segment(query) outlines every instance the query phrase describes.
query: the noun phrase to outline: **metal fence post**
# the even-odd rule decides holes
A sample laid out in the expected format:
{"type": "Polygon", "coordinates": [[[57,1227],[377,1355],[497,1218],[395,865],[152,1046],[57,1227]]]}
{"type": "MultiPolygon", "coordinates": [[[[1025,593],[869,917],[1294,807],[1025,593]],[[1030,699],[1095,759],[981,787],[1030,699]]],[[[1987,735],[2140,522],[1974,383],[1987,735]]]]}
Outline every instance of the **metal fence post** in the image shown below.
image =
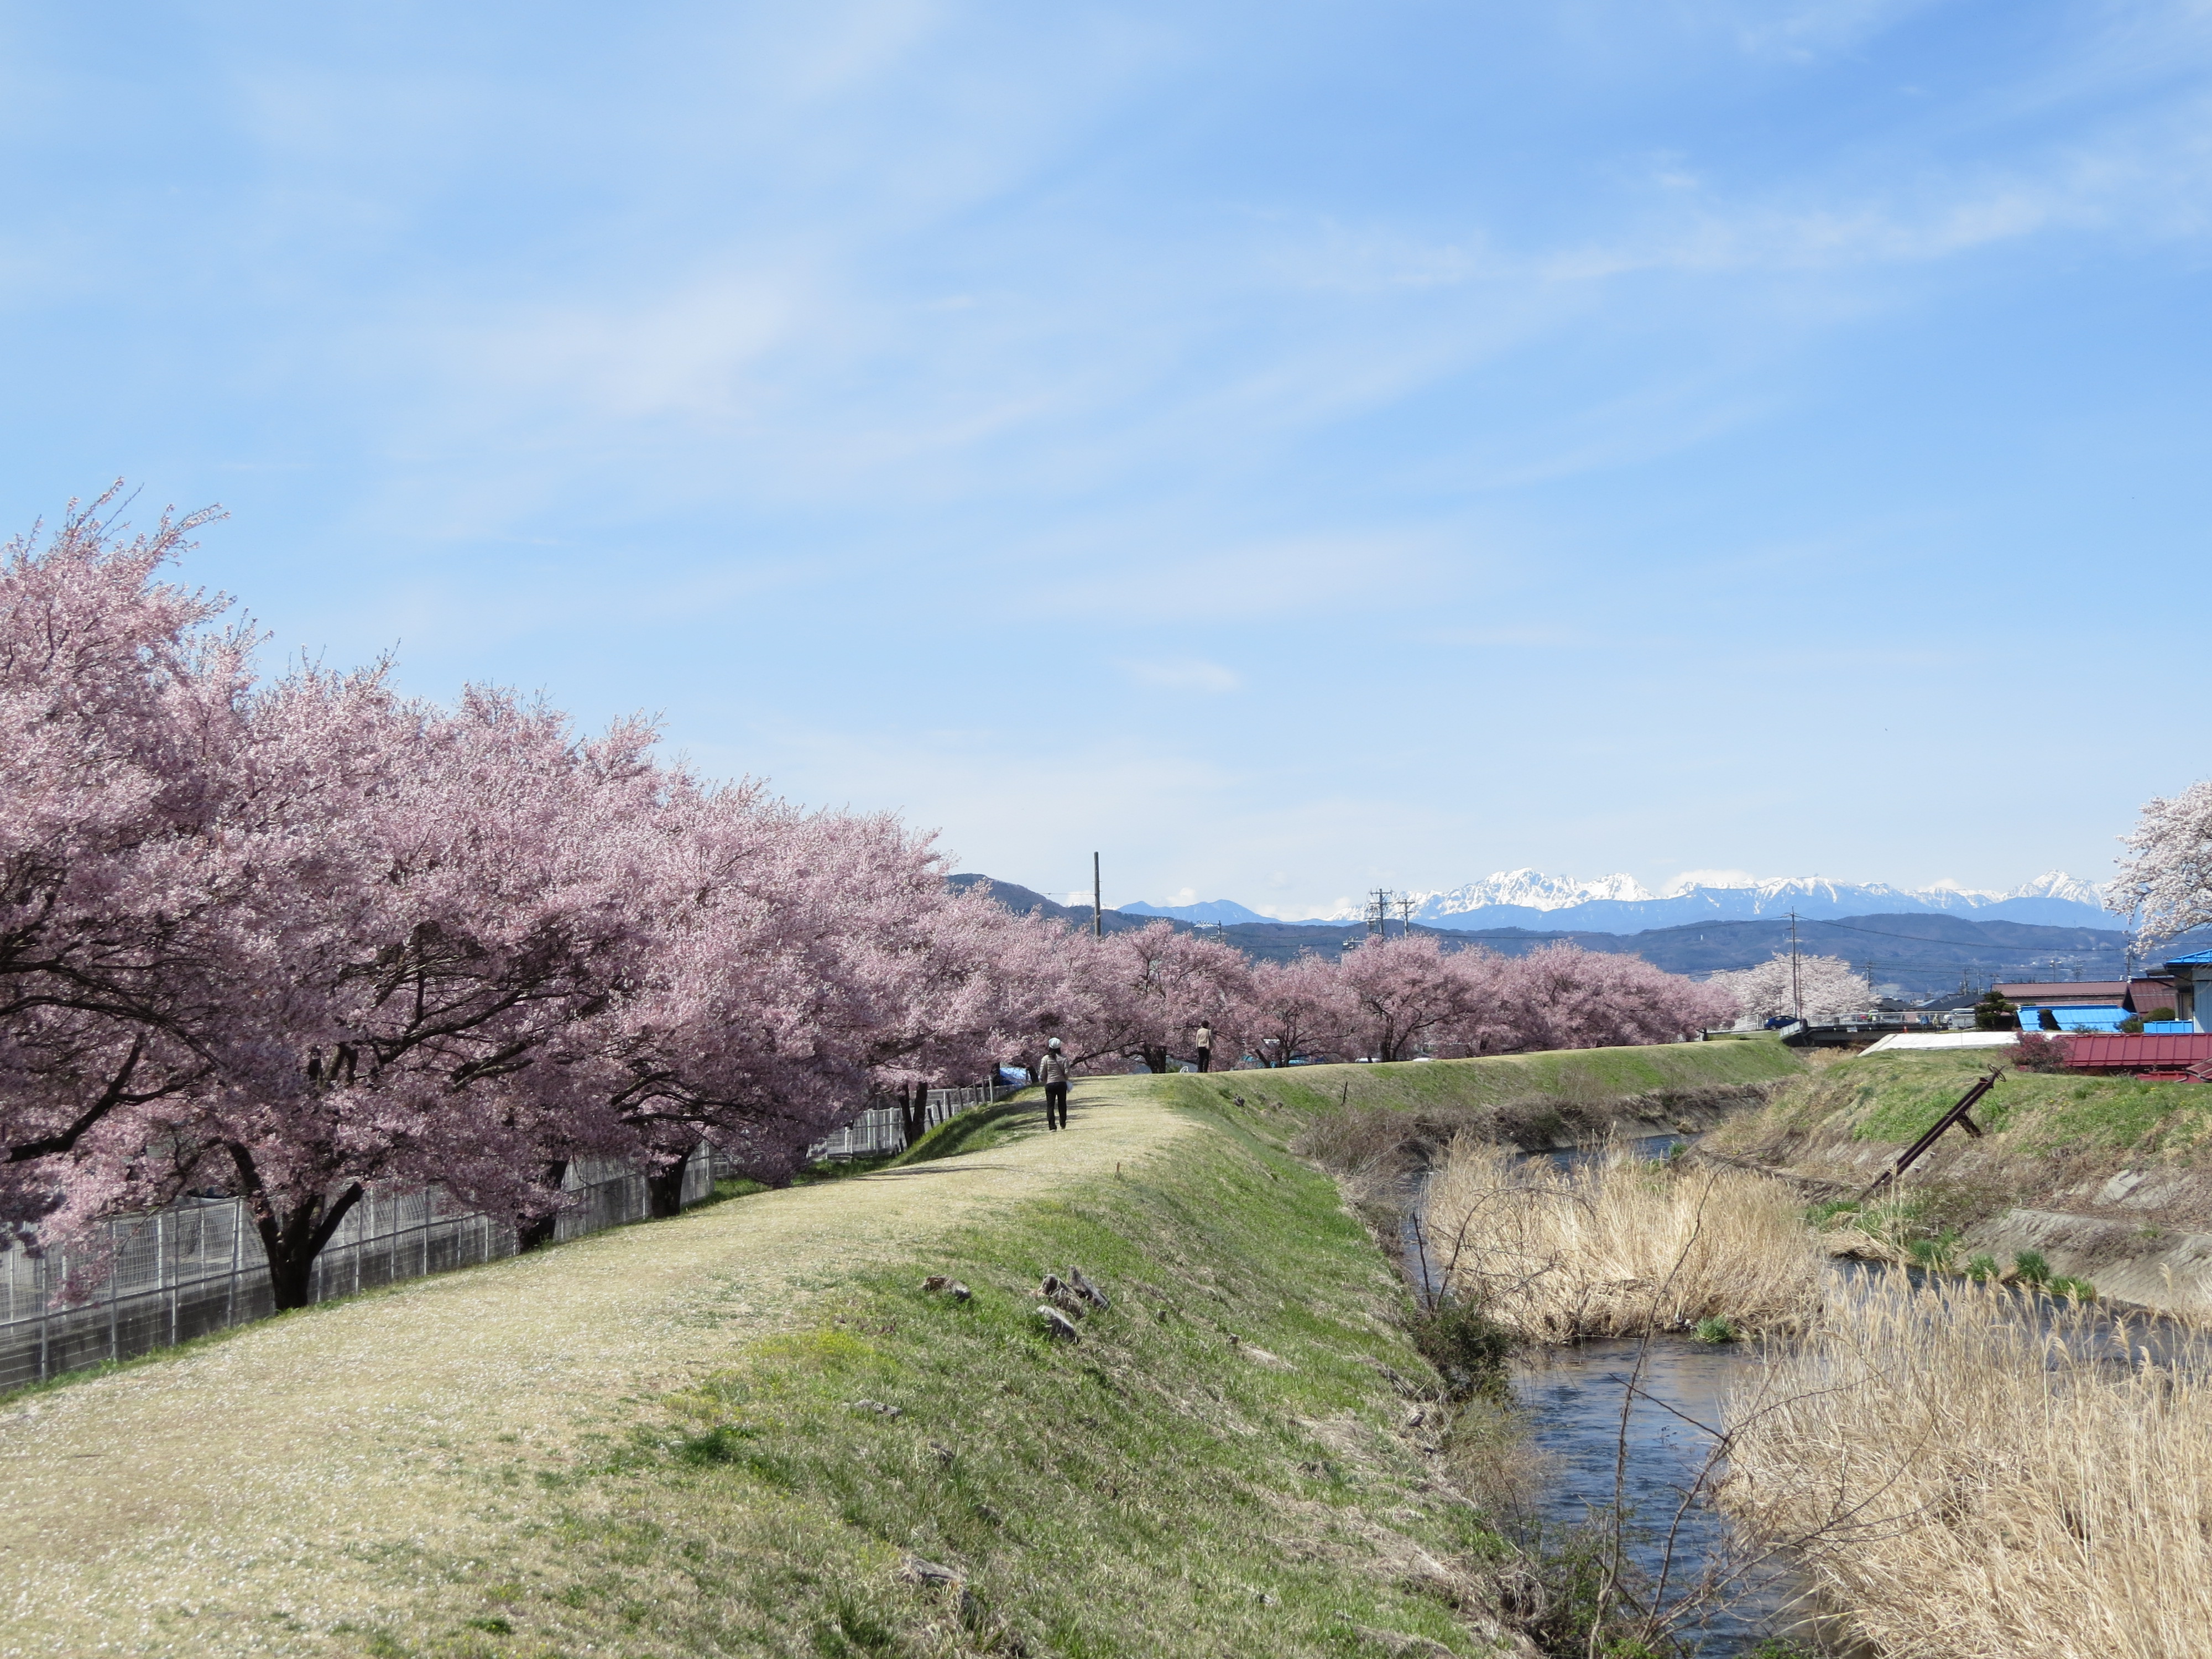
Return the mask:
{"type": "Polygon", "coordinates": [[[118,1358],[118,1308],[117,1294],[119,1287],[119,1249],[116,1241],[116,1224],[111,1222],[108,1226],[109,1259],[109,1312],[110,1362],[114,1362],[118,1358]]]}
{"type": "Polygon", "coordinates": [[[169,1268],[169,1346],[175,1346],[179,1339],[180,1308],[181,1231],[182,1213],[177,1213],[169,1226],[171,1256],[169,1268]]]}
{"type": "Polygon", "coordinates": [[[236,1323],[236,1298],[240,1265],[240,1224],[242,1218],[242,1200],[233,1199],[231,1205],[231,1263],[227,1288],[224,1324],[226,1328],[236,1323]]]}

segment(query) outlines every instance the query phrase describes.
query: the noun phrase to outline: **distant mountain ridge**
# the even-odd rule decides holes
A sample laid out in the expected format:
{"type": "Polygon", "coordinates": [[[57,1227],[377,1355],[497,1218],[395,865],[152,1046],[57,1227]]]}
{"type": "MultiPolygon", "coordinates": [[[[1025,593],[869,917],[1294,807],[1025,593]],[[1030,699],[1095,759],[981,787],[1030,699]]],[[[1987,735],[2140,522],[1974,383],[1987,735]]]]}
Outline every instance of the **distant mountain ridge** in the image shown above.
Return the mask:
{"type": "MultiPolygon", "coordinates": [[[[1810,954],[1843,956],[1887,992],[1922,998],[2007,979],[2111,979],[2123,971],[2129,939],[2114,918],[2100,914],[2100,926],[2039,923],[1996,915],[1986,905],[1968,914],[1931,914],[1925,910],[1817,917],[1799,907],[1799,947],[1810,954]]],[[[1417,921],[1413,931],[1449,949],[1480,948],[1513,957],[1561,943],[1601,952],[1633,954],[1669,971],[1698,975],[1753,966],[1789,948],[1790,925],[1785,915],[1695,922],[1629,933],[1559,927],[1556,921],[1584,907],[1565,903],[1547,913],[1555,925],[1547,927],[1443,927],[1417,921]]],[[[1367,934],[1361,921],[1239,921],[1206,916],[1195,921],[1165,917],[1179,928],[1221,926],[1220,938],[1256,960],[1291,962],[1309,952],[1332,961],[1367,934]]],[[[1091,925],[1088,905],[1062,905],[1018,884],[997,881],[990,889],[996,902],[1018,913],[1035,911],[1081,929],[1091,925]]],[[[2136,972],[2187,951],[2212,948],[2212,929],[2172,940],[2135,961],[2136,972]]],[[[1103,927],[1109,933],[1145,927],[1163,918],[1125,910],[1105,912],[1103,927]]],[[[954,888],[971,887],[987,878],[967,872],[949,878],[954,888]]]]}
{"type": "MultiPolygon", "coordinates": [[[[1583,880],[1526,869],[1499,872],[1457,888],[1413,893],[1413,920],[1442,930],[1465,931],[1510,927],[1625,933],[1717,921],[1759,920],[1796,912],[1801,917],[1831,919],[1872,914],[1944,913],[2034,925],[2114,929],[2122,924],[2102,907],[2100,888],[2055,870],[2008,890],[1994,891],[1943,885],[1910,890],[1882,883],[1844,883],[1817,877],[1753,878],[1738,883],[1681,878],[1655,894],[1626,873],[1583,880]]],[[[1123,905],[1124,913],[1231,923],[1270,920],[1231,900],[1183,906],[1123,905]]],[[[1364,913],[1356,907],[1305,921],[1310,925],[1358,923],[1364,913]]]]}
{"type": "MultiPolygon", "coordinates": [[[[1269,922],[1277,921],[1232,901],[1218,900],[1188,905],[1168,907],[1155,906],[1141,902],[1123,904],[1119,908],[1122,914],[1167,918],[1192,922],[1237,924],[1269,922]]],[[[1316,923],[1324,919],[1313,919],[1316,923]]]]}

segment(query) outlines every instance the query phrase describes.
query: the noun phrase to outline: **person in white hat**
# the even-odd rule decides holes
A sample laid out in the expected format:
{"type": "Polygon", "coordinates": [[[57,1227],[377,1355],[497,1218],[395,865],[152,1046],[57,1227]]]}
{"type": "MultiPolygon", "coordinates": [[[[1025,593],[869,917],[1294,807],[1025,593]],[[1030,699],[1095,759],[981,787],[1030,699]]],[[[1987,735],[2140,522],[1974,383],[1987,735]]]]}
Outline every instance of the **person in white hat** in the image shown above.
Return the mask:
{"type": "Polygon", "coordinates": [[[1066,1127],[1069,1070],[1062,1052],[1060,1039],[1055,1036],[1048,1040],[1047,1050],[1039,1067],[1038,1075],[1045,1088],[1048,1130],[1056,1130],[1066,1127]]]}

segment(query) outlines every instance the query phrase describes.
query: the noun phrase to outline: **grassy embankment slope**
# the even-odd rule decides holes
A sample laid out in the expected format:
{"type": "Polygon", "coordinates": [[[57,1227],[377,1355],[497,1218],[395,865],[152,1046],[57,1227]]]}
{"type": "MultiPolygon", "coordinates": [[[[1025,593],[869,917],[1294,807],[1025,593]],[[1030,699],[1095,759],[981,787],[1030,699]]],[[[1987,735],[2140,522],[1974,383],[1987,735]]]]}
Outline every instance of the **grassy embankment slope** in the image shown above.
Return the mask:
{"type": "Polygon", "coordinates": [[[1208,1081],[1233,1081],[1249,1098],[1256,1094],[1304,1111],[1377,1107],[1406,1111],[1498,1105],[1540,1097],[1594,1103],[1766,1084],[1800,1074],[1804,1068],[1795,1054],[1777,1041],[1750,1041],[1559,1050],[1465,1060],[1307,1066],[1219,1074],[1208,1081]]]}
{"type": "MultiPolygon", "coordinates": [[[[2058,1272],[2092,1278],[2101,1290],[2157,1306],[2187,1305],[2212,1267],[2212,1086],[2009,1071],[1973,1113],[1984,1139],[1954,1133],[1906,1176],[1899,1206],[1883,1222],[1905,1238],[1959,1235],[1954,1255],[2041,1250],[2058,1272]]],[[[1863,1188],[1958,1099],[1978,1073],[2008,1059],[2008,1050],[1867,1054],[1823,1066],[1777,1090],[1762,1109],[1735,1117],[1714,1131],[1706,1144],[1714,1151],[1849,1194],[1863,1188]]]]}
{"type": "Polygon", "coordinates": [[[1076,1091],[1073,1130],[1049,1137],[1020,1104],[949,1127],[903,1169],[725,1202],[691,1214],[315,1309],[0,1407],[0,1496],[14,1522],[12,1601],[0,1651],[396,1656],[793,1654],[1338,1655],[1528,1650],[1485,1622],[1486,1566],[1503,1548],[1473,1508],[1443,1484],[1393,1377],[1425,1375],[1403,1331],[1403,1287],[1331,1187],[1224,1098],[1250,1076],[1086,1080],[1076,1091]],[[1073,1346],[1047,1341],[1034,1315],[1041,1273],[1074,1261],[1115,1294],[1073,1346]],[[965,1304],[919,1288],[935,1272],[974,1288],[965,1304]],[[961,1583],[914,1582],[914,1557],[953,1568],[961,1583]]]}
{"type": "Polygon", "coordinates": [[[1236,1089],[1266,1122],[1279,1125],[1305,1151],[1339,1170],[1404,1168],[1409,1158],[1431,1156],[1459,1133],[1530,1150],[1600,1140],[1607,1135],[1699,1130],[1753,1107],[1778,1085],[1804,1072],[1802,1060],[1777,1041],[1765,1040],[1566,1050],[1462,1060],[1298,1067],[1233,1073],[1236,1089]]]}

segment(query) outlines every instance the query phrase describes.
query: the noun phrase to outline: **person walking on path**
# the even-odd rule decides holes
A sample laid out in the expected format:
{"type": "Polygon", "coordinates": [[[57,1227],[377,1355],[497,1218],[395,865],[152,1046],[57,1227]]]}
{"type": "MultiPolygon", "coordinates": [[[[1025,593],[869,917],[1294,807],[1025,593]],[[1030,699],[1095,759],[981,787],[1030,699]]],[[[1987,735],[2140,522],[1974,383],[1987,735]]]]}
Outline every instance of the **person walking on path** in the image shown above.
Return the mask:
{"type": "Polygon", "coordinates": [[[1066,1128],[1067,1121],[1068,1067],[1061,1051],[1060,1039],[1054,1037],[1048,1040],[1047,1051],[1039,1066],[1038,1076],[1044,1085],[1048,1131],[1066,1128]]]}
{"type": "Polygon", "coordinates": [[[1212,1037],[1212,1031],[1209,1023],[1201,1019],[1195,1031],[1197,1071],[1202,1073],[1209,1072],[1212,1037]]]}

